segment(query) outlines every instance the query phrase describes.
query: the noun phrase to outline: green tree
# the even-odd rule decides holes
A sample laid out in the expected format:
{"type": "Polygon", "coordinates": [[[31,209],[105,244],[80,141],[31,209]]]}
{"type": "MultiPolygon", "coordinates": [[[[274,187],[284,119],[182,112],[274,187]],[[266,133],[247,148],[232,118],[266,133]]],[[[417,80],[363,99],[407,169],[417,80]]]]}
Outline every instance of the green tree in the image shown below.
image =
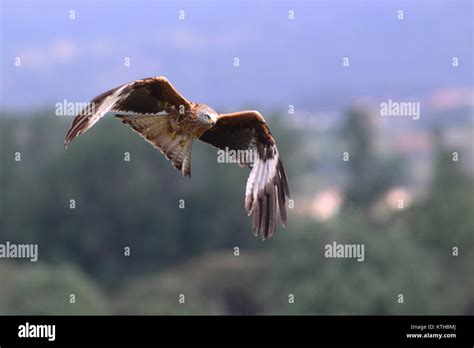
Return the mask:
{"type": "Polygon", "coordinates": [[[459,314],[460,304],[454,289],[446,290],[435,258],[420,245],[415,243],[402,231],[373,225],[363,213],[346,211],[330,222],[322,224],[308,221],[300,225],[290,234],[281,235],[277,242],[278,246],[275,259],[281,262],[275,262],[272,268],[272,278],[267,285],[267,310],[273,314],[305,314],[334,315],[349,314],[353,315],[370,314],[376,315],[395,314],[459,314]],[[325,258],[325,246],[334,242],[341,243],[355,243],[364,245],[366,259],[358,263],[355,259],[325,258]],[[403,294],[403,303],[399,303],[399,294],[403,294]],[[291,303],[290,295],[294,295],[294,303],[291,303]]]}
{"type": "Polygon", "coordinates": [[[430,188],[426,197],[415,205],[403,216],[406,220],[407,225],[417,242],[423,245],[436,256],[439,271],[444,277],[445,286],[463,300],[465,313],[474,314],[474,279],[465,275],[472,273],[474,262],[474,204],[474,181],[471,177],[463,173],[463,154],[458,154],[459,160],[455,162],[456,155],[454,150],[443,149],[440,145],[437,145],[435,156],[434,175],[430,188]]]}
{"type": "Polygon", "coordinates": [[[260,313],[263,309],[263,285],[271,265],[272,258],[266,253],[243,251],[240,256],[236,256],[230,251],[211,253],[194,258],[161,274],[144,276],[128,280],[127,285],[114,298],[114,312],[121,314],[254,314],[260,313]],[[185,303],[179,303],[180,295],[184,295],[185,303]]]}
{"type": "Polygon", "coordinates": [[[0,267],[0,315],[40,315],[49,314],[62,315],[73,314],[77,315],[86,314],[107,314],[107,301],[101,292],[96,286],[93,281],[75,267],[64,265],[59,266],[41,265],[19,265],[11,263],[0,267]]]}
{"type": "MultiPolygon", "coordinates": [[[[8,116],[0,119],[1,129],[8,129],[2,142],[4,185],[3,208],[1,239],[15,242],[38,243],[44,260],[50,262],[72,261],[109,291],[119,287],[127,275],[146,274],[164,270],[200,254],[238,245],[242,248],[259,250],[263,245],[256,242],[251,229],[251,222],[244,210],[243,194],[249,170],[236,165],[217,163],[216,149],[197,141],[193,145],[191,178],[183,178],[158,151],[112,117],[104,119],[96,126],[64,149],[64,136],[70,120],[58,118],[51,112],[43,111],[30,117],[8,116]],[[21,161],[14,161],[15,152],[21,153],[21,161]],[[130,247],[130,255],[126,255],[126,247],[130,247]],[[125,161],[126,155],[130,155],[130,161],[125,161]],[[184,209],[180,209],[180,202],[184,203],[184,209]]],[[[271,121],[274,132],[287,135],[278,137],[281,154],[291,154],[291,136],[275,116],[271,121]]],[[[284,159],[291,177],[295,156],[288,156],[284,159]]]]}

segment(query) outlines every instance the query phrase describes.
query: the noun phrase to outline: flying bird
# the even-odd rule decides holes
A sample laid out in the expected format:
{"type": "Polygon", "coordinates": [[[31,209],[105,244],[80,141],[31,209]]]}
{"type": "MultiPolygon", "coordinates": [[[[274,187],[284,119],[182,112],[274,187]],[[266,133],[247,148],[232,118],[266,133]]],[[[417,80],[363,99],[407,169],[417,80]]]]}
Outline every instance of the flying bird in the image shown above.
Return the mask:
{"type": "Polygon", "coordinates": [[[263,239],[274,234],[279,213],[281,223],[284,227],[286,223],[286,200],[290,197],[287,178],[273,137],[262,115],[257,111],[243,111],[221,115],[205,104],[191,102],[182,96],[165,77],[159,76],[137,80],[107,91],[92,100],[89,107],[83,109],[74,119],[67,133],[65,140],[65,147],[77,136],[86,132],[100,119],[107,114],[111,114],[118,118],[164,154],[171,164],[185,176],[190,176],[191,147],[194,139],[198,139],[215,147],[226,151],[231,150],[237,151],[241,150],[254,151],[253,161],[239,159],[239,165],[248,166],[251,170],[246,184],[245,207],[247,214],[253,216],[253,230],[256,237],[260,232],[263,239]]]}

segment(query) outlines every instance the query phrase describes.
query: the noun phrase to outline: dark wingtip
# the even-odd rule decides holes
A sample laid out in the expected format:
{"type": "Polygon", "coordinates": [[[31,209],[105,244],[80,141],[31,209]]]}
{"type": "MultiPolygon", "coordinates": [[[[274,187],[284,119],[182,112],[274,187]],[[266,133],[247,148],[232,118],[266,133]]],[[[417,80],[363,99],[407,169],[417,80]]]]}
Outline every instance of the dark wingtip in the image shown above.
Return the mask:
{"type": "Polygon", "coordinates": [[[67,148],[70,143],[74,140],[75,137],[81,134],[81,132],[76,130],[77,131],[72,132],[72,127],[71,130],[69,130],[66,136],[64,143],[65,148],[67,148]]]}
{"type": "Polygon", "coordinates": [[[65,149],[67,149],[69,144],[72,140],[72,138],[70,136],[69,131],[64,141],[64,145],[65,149]]]}

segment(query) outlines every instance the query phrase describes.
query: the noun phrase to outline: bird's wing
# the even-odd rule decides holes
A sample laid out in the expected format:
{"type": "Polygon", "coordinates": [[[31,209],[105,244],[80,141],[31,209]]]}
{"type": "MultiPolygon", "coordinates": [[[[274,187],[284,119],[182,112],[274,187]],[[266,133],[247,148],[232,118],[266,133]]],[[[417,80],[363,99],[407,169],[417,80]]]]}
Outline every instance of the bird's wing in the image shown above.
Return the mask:
{"type": "Polygon", "coordinates": [[[245,207],[248,215],[253,215],[253,229],[256,236],[261,230],[263,239],[274,234],[276,227],[277,213],[279,209],[281,224],[286,225],[286,199],[290,197],[287,179],[274,139],[263,117],[256,111],[243,111],[235,113],[220,115],[214,127],[206,131],[199,139],[216,147],[225,150],[246,150],[254,154],[253,165],[247,182],[246,189],[245,207]]]}
{"type": "Polygon", "coordinates": [[[128,116],[118,115],[117,117],[130,127],[148,142],[161,151],[172,164],[175,168],[182,172],[183,176],[190,176],[190,172],[191,150],[193,138],[189,136],[175,134],[169,122],[169,116],[137,115],[128,116]]]}
{"type": "Polygon", "coordinates": [[[166,78],[161,76],[138,80],[128,83],[106,92],[98,96],[92,100],[90,106],[81,111],[74,119],[67,133],[65,140],[66,147],[76,136],[84,133],[90,128],[102,117],[108,113],[142,115],[158,115],[168,113],[174,111],[184,113],[192,104],[184,98],[171,84],[166,78]]]}

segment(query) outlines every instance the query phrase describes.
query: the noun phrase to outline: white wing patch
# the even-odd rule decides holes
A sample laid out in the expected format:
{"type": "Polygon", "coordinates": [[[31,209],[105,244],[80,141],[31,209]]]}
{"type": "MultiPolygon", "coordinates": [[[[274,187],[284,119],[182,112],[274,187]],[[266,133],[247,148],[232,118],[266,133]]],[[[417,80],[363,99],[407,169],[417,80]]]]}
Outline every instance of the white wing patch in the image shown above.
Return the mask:
{"type": "MultiPolygon", "coordinates": [[[[272,236],[275,230],[274,217],[268,214],[276,214],[277,208],[281,212],[285,210],[285,206],[281,206],[284,201],[279,198],[278,184],[282,179],[278,169],[279,155],[276,147],[267,147],[264,151],[273,151],[273,156],[267,157],[266,152],[262,156],[268,160],[261,159],[260,154],[254,163],[247,182],[246,187],[245,207],[248,215],[254,214],[254,233],[257,234],[261,228],[263,230],[262,236],[264,240],[268,236],[272,236]],[[268,221],[262,221],[267,219],[271,219],[268,221]],[[267,211],[262,212],[262,209],[267,211]]],[[[286,217],[284,212],[282,214],[286,217]]]]}
{"type": "Polygon", "coordinates": [[[108,113],[120,98],[127,98],[128,94],[122,96],[121,93],[129,84],[125,84],[125,85],[121,87],[116,91],[109,96],[106,97],[99,107],[92,116],[88,119],[88,123],[87,127],[82,130],[78,135],[84,133],[94,125],[97,121],[108,113]]]}

